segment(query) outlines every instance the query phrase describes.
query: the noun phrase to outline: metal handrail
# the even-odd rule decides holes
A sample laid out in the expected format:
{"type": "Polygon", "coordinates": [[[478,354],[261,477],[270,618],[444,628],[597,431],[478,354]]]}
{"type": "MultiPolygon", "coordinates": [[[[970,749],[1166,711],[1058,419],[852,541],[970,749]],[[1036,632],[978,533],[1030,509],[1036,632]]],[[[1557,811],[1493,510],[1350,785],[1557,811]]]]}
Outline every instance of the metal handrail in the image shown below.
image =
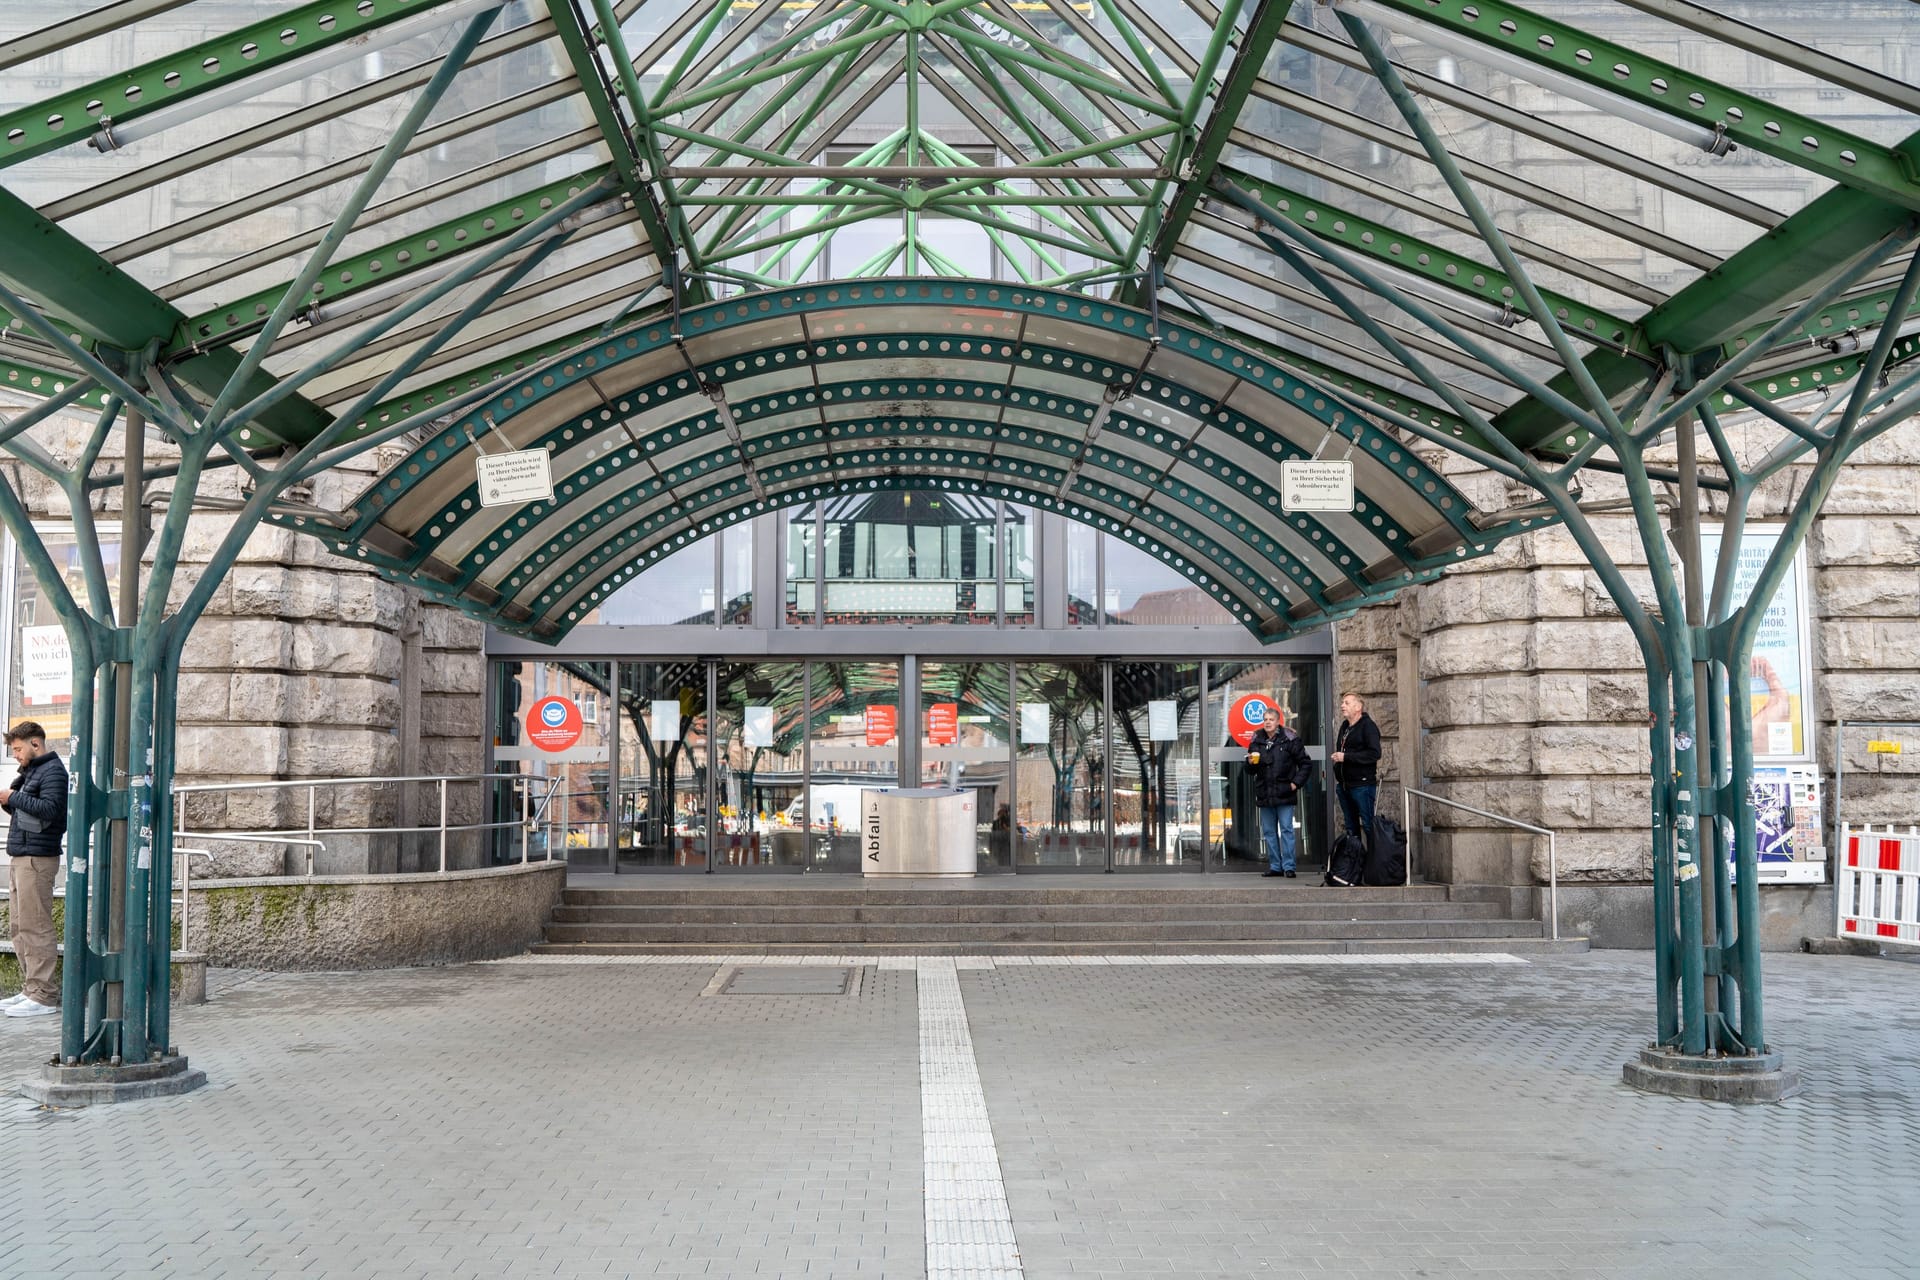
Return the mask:
{"type": "MultiPolygon", "coordinates": [[[[328,828],[328,836],[438,833],[439,873],[447,873],[448,835],[458,832],[495,830],[518,826],[530,836],[537,821],[532,815],[533,782],[544,782],[543,810],[553,797],[562,775],[536,776],[512,771],[479,774],[295,779],[258,782],[193,784],[173,788],[176,804],[176,836],[180,838],[308,845],[307,876],[314,876],[313,848],[324,850],[324,843],[317,839],[317,794],[320,789],[350,786],[382,787],[412,783],[437,783],[439,822],[433,825],[348,828],[328,828]],[[189,794],[299,788],[307,790],[307,820],[304,837],[280,830],[236,832],[220,831],[188,832],[185,823],[185,799],[189,794]],[[521,791],[520,820],[450,825],[448,821],[448,783],[484,783],[496,781],[513,781],[521,791]]],[[[522,838],[522,863],[530,861],[530,840],[522,838]]],[[[545,859],[553,858],[550,841],[545,859]]]]}
{"type": "MultiPolygon", "coordinates": [[[[1560,939],[1557,908],[1557,860],[1555,832],[1505,815],[1463,804],[1438,795],[1403,786],[1403,820],[1410,843],[1414,837],[1411,797],[1416,796],[1514,827],[1547,836],[1549,844],[1549,913],[1552,940],[1560,939]]],[[[1413,857],[1409,855],[1409,877],[1413,857]]]]}

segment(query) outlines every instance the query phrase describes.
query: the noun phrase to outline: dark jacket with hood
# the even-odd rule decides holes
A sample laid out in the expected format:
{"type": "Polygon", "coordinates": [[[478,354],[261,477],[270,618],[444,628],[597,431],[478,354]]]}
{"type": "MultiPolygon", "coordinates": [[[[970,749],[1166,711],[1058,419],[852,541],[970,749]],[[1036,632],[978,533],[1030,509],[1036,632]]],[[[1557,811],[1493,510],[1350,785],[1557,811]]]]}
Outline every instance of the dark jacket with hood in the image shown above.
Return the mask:
{"type": "Polygon", "coordinates": [[[6,848],[9,857],[33,856],[56,857],[62,853],[67,824],[68,774],[58,755],[48,750],[27,762],[11,785],[11,796],[3,806],[12,817],[6,848]]]}
{"type": "Polygon", "coordinates": [[[1261,758],[1258,764],[1248,766],[1254,770],[1256,805],[1263,808],[1295,804],[1298,790],[1311,776],[1313,767],[1303,742],[1292,730],[1282,726],[1272,735],[1266,728],[1258,729],[1248,747],[1249,756],[1257,752],[1261,758]]]}
{"type": "Polygon", "coordinates": [[[1376,724],[1364,710],[1358,720],[1349,725],[1343,721],[1336,740],[1335,751],[1344,753],[1345,759],[1333,765],[1336,780],[1342,788],[1350,789],[1377,785],[1377,764],[1381,755],[1381,738],[1376,724]]]}

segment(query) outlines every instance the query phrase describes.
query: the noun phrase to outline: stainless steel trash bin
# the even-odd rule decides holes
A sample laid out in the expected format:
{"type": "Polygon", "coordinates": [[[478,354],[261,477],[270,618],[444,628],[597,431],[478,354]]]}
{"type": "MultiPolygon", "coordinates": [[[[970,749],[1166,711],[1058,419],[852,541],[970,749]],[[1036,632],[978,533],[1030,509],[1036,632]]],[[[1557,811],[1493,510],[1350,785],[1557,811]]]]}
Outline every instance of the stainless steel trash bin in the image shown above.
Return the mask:
{"type": "Polygon", "coordinates": [[[977,799],[974,790],[949,788],[866,789],[862,794],[861,865],[866,876],[972,876],[977,868],[977,799]]]}

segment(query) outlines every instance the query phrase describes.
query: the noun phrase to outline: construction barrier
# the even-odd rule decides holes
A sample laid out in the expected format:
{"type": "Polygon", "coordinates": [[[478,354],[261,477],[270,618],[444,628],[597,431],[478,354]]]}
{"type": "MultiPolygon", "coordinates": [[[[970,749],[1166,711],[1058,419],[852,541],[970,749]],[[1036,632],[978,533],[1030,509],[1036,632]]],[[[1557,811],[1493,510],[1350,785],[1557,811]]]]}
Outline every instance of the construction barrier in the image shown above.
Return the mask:
{"type": "Polygon", "coordinates": [[[1906,832],[1843,825],[1841,843],[1843,853],[1835,872],[1837,935],[1843,938],[1868,938],[1920,944],[1920,829],[1909,827],[1906,832]]]}

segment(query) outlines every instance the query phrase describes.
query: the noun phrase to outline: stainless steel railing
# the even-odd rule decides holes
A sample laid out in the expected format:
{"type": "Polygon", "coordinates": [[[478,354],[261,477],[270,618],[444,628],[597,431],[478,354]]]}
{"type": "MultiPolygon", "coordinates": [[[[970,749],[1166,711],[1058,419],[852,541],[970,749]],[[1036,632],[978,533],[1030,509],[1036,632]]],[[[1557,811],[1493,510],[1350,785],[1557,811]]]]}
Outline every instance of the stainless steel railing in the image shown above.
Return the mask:
{"type": "MultiPolygon", "coordinates": [[[[535,814],[535,795],[538,790],[540,812],[547,812],[561,778],[557,775],[542,777],[518,773],[491,773],[468,775],[428,775],[302,779],[263,782],[198,784],[175,787],[175,844],[216,840],[297,845],[307,848],[307,875],[314,875],[314,851],[326,849],[320,836],[436,834],[440,874],[446,873],[450,835],[519,827],[522,831],[522,863],[530,861],[530,834],[540,819],[535,814]],[[344,787],[379,787],[410,784],[434,784],[437,790],[438,822],[432,825],[320,828],[317,821],[319,791],[344,787]],[[188,797],[200,794],[254,792],[267,790],[306,791],[306,824],[304,828],[236,831],[190,831],[185,820],[188,797]],[[449,786],[453,784],[485,784],[511,782],[519,793],[520,816],[517,820],[454,824],[449,821],[449,786]]],[[[552,859],[551,839],[544,856],[552,859]]]]}
{"type": "Polygon", "coordinates": [[[1545,836],[1548,840],[1549,884],[1549,914],[1552,940],[1560,938],[1557,909],[1557,860],[1555,832],[1505,815],[1467,805],[1424,791],[1403,787],[1403,824],[1407,833],[1410,848],[1408,862],[1410,878],[1413,859],[1412,848],[1416,830],[1413,823],[1412,797],[1418,797],[1510,826],[1545,836]]]}

